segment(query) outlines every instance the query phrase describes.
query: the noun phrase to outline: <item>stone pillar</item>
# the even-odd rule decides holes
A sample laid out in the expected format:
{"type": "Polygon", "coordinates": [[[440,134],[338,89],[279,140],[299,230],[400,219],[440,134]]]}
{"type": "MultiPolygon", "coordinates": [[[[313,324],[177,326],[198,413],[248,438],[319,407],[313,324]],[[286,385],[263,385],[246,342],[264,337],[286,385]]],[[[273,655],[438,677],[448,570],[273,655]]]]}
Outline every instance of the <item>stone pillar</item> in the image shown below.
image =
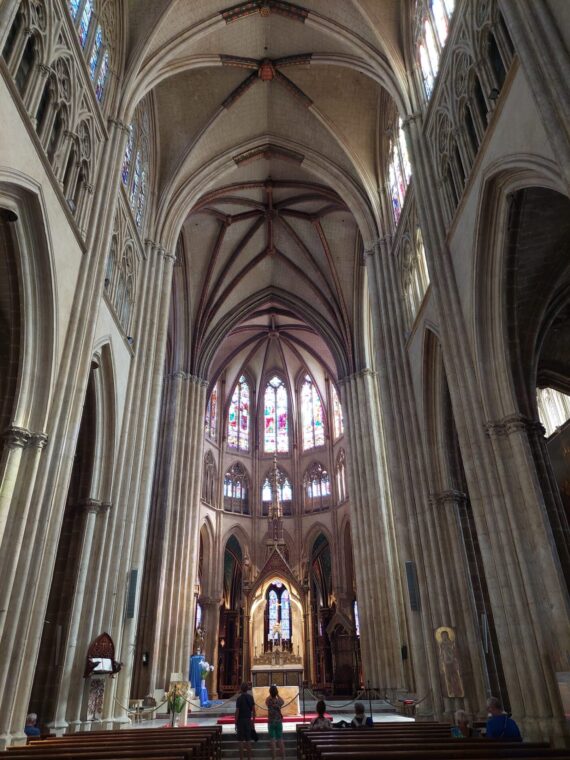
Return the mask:
{"type": "Polygon", "coordinates": [[[382,432],[375,377],[371,371],[365,370],[346,379],[342,385],[347,420],[346,427],[349,432],[350,480],[349,489],[353,514],[351,524],[358,597],[361,601],[359,609],[361,633],[361,643],[364,677],[373,687],[400,689],[405,687],[400,647],[402,642],[400,602],[396,597],[396,585],[393,580],[399,572],[391,512],[392,508],[384,464],[382,432]]]}
{"type": "MultiPolygon", "coordinates": [[[[124,152],[127,128],[115,121],[105,147],[97,180],[97,189],[86,245],[89,254],[83,258],[55,385],[66,392],[54,393],[49,411],[51,444],[42,457],[33,481],[24,482],[28,501],[20,503],[15,490],[9,509],[16,531],[22,531],[21,549],[14,557],[14,575],[7,615],[11,625],[3,629],[0,640],[0,681],[6,686],[0,698],[0,750],[10,743],[24,743],[26,738],[23,732],[45,616],[72,467],[76,441],[70,431],[78,430],[88,381],[94,335],[103,284],[105,260],[111,233],[117,194],[108,188],[118,188],[121,157],[124,152]],[[27,517],[22,525],[20,509],[27,517]]],[[[39,447],[45,443],[45,435],[37,438],[39,447]]]]}
{"type": "Polygon", "coordinates": [[[132,370],[129,385],[126,416],[118,467],[121,474],[114,500],[120,507],[114,515],[112,547],[107,557],[106,575],[109,580],[104,607],[103,627],[110,631],[115,643],[117,658],[124,664],[120,675],[109,684],[104,697],[103,724],[118,727],[129,722],[125,709],[128,705],[134,661],[141,583],[143,574],[161,404],[170,302],[172,289],[172,274],[175,257],[160,246],[148,240],[149,251],[144,276],[143,292],[134,320],[139,327],[135,365],[132,370]],[[126,599],[133,570],[137,572],[132,616],[125,616],[126,599]]]}
{"type": "Polygon", "coordinates": [[[196,579],[199,539],[199,520],[200,494],[203,463],[203,422],[205,410],[207,383],[202,379],[181,371],[175,374],[171,388],[171,403],[176,405],[176,427],[173,433],[173,459],[167,464],[169,471],[166,512],[168,516],[168,524],[165,529],[160,576],[159,598],[163,600],[157,623],[157,636],[155,646],[155,657],[158,664],[157,683],[167,683],[170,672],[187,672],[193,639],[194,603],[193,592],[196,579]]]}
{"type": "Polygon", "coordinates": [[[433,629],[443,626],[453,626],[457,637],[457,648],[465,694],[463,699],[448,697],[442,679],[440,692],[443,703],[443,716],[452,721],[456,709],[464,709],[472,715],[482,714],[487,698],[484,658],[477,614],[474,604],[468,568],[462,539],[459,511],[466,501],[466,494],[450,489],[430,496],[429,508],[422,517],[422,527],[435,549],[435,562],[426,578],[427,593],[430,599],[439,601],[438,617],[433,619],[433,629]]]}
{"type": "Polygon", "coordinates": [[[92,580],[99,577],[98,572],[100,566],[101,550],[100,538],[103,532],[100,525],[106,521],[109,504],[102,504],[99,500],[90,498],[82,503],[85,514],[79,564],[74,592],[74,599],[70,618],[63,664],[59,673],[58,696],[55,711],[55,717],[50,729],[57,733],[70,729],[79,730],[82,724],[80,713],[84,691],[84,681],[83,677],[87,652],[91,639],[94,638],[90,623],[93,615],[96,585],[92,580]]]}
{"type": "Polygon", "coordinates": [[[202,652],[205,656],[206,660],[215,667],[210,682],[212,689],[210,696],[213,700],[217,698],[216,684],[217,682],[218,651],[220,608],[222,601],[221,595],[219,598],[204,597],[200,597],[199,601],[202,607],[202,625],[205,630],[205,639],[202,652]]]}
{"type": "MultiPolygon", "coordinates": [[[[555,652],[570,652],[569,599],[561,578],[560,566],[539,489],[523,492],[536,475],[532,459],[520,456],[520,447],[507,446],[502,432],[490,442],[486,435],[483,403],[472,351],[472,338],[466,327],[447,241],[440,195],[432,191],[438,184],[430,146],[423,133],[420,117],[414,115],[406,121],[420,217],[432,290],[441,318],[439,326],[448,384],[490,599],[512,711],[527,738],[534,740],[552,739],[563,744],[567,731],[556,681],[555,652]]],[[[570,669],[569,663],[563,663],[564,670],[570,669]]]]}
{"type": "Polygon", "coordinates": [[[499,0],[499,5],[542,118],[542,122],[551,144],[559,168],[565,180],[567,191],[570,195],[570,57],[561,37],[559,28],[562,16],[556,20],[548,3],[537,3],[533,0],[499,0]]]}

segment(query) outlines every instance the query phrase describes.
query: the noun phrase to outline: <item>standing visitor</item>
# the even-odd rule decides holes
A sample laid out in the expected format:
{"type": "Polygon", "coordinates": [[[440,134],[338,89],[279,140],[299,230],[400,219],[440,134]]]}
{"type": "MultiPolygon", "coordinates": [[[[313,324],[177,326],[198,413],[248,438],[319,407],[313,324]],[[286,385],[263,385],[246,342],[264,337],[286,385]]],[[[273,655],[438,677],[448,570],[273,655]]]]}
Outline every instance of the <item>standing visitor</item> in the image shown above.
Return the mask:
{"type": "Polygon", "coordinates": [[[266,700],[266,704],[268,711],[268,731],[271,742],[272,754],[273,760],[277,759],[277,742],[279,745],[280,755],[284,760],[285,752],[283,737],[283,717],[281,711],[284,701],[279,695],[276,685],[272,685],[269,690],[269,695],[266,700]]]}
{"type": "Polygon", "coordinates": [[[244,760],[244,749],[246,753],[248,760],[251,760],[251,744],[253,723],[255,719],[255,703],[252,695],[248,693],[248,684],[243,682],[240,688],[241,692],[236,701],[235,724],[239,746],[240,760],[244,760]]]}

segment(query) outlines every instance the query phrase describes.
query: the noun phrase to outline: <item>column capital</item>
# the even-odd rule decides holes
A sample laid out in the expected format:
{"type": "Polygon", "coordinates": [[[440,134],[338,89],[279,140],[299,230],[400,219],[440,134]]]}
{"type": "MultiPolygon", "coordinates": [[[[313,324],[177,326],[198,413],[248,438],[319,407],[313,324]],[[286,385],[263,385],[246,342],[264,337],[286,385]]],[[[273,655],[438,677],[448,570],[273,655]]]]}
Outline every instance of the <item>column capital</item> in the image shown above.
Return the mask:
{"type": "Polygon", "coordinates": [[[12,425],[3,432],[3,436],[7,446],[10,448],[23,448],[28,445],[32,437],[32,433],[27,429],[18,426],[12,425]]]}
{"type": "Polygon", "coordinates": [[[99,513],[103,514],[108,512],[110,511],[112,507],[112,503],[110,502],[101,502],[100,504],[99,513]]]}
{"type": "Polygon", "coordinates": [[[43,433],[33,433],[31,436],[30,443],[29,445],[35,448],[42,449],[46,446],[48,442],[48,438],[47,434],[43,433]]]}
{"type": "Polygon", "coordinates": [[[108,119],[108,125],[113,126],[117,128],[127,134],[129,133],[130,129],[129,125],[125,124],[122,120],[110,117],[108,119]]]}
{"type": "Polygon", "coordinates": [[[505,436],[509,436],[514,433],[537,433],[543,436],[546,433],[544,427],[540,421],[529,418],[519,413],[515,413],[498,420],[485,422],[485,428],[486,434],[491,438],[495,438],[505,436]]]}
{"type": "Polygon", "coordinates": [[[100,511],[101,505],[101,501],[97,499],[91,498],[86,498],[79,502],[78,507],[84,512],[88,514],[96,514],[100,511]]]}
{"type": "Polygon", "coordinates": [[[182,370],[178,370],[178,371],[171,373],[169,377],[173,378],[188,381],[194,384],[204,387],[208,387],[208,381],[193,374],[182,370]]]}
{"type": "Polygon", "coordinates": [[[370,377],[375,377],[376,373],[372,369],[368,368],[363,369],[358,371],[339,379],[339,384],[344,385],[361,378],[370,377]]]}
{"type": "Polygon", "coordinates": [[[422,117],[421,111],[416,111],[409,114],[402,120],[402,128],[406,130],[410,124],[416,121],[421,121],[422,117]]]}
{"type": "Polygon", "coordinates": [[[428,499],[432,505],[443,506],[449,506],[458,505],[466,502],[467,496],[465,493],[454,489],[450,489],[437,493],[430,493],[428,499]]]}
{"type": "Polygon", "coordinates": [[[364,250],[364,256],[374,256],[378,251],[378,249],[384,246],[391,247],[392,239],[393,237],[391,233],[386,233],[388,234],[377,237],[372,243],[371,247],[364,250]]]}

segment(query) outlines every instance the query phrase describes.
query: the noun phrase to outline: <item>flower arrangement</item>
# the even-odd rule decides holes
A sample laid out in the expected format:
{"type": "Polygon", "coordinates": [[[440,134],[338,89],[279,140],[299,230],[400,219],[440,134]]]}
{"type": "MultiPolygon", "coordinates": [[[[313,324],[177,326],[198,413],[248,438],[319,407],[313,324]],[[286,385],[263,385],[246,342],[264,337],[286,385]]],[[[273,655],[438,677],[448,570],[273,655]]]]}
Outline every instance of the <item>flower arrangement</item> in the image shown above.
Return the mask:
{"type": "Polygon", "coordinates": [[[188,697],[188,688],[186,683],[180,682],[172,683],[169,691],[167,692],[166,697],[168,704],[168,708],[170,713],[174,714],[182,712],[185,703],[188,697]]]}
{"type": "Polygon", "coordinates": [[[200,662],[201,675],[202,679],[205,679],[210,672],[213,672],[215,666],[210,664],[206,661],[205,661],[200,662]]]}

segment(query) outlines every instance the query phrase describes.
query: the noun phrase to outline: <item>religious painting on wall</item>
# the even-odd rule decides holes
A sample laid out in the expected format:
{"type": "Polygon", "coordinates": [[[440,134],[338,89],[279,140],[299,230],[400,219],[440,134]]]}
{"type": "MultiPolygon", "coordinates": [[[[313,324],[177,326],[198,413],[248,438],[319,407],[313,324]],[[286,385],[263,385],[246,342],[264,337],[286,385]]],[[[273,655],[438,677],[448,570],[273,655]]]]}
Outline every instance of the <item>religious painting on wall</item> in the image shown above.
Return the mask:
{"type": "Polygon", "coordinates": [[[450,627],[442,626],[435,630],[435,638],[438,645],[438,652],[440,668],[445,695],[450,698],[460,698],[464,697],[464,690],[462,680],[461,671],[456,644],[456,635],[454,629],[450,627]]]}

